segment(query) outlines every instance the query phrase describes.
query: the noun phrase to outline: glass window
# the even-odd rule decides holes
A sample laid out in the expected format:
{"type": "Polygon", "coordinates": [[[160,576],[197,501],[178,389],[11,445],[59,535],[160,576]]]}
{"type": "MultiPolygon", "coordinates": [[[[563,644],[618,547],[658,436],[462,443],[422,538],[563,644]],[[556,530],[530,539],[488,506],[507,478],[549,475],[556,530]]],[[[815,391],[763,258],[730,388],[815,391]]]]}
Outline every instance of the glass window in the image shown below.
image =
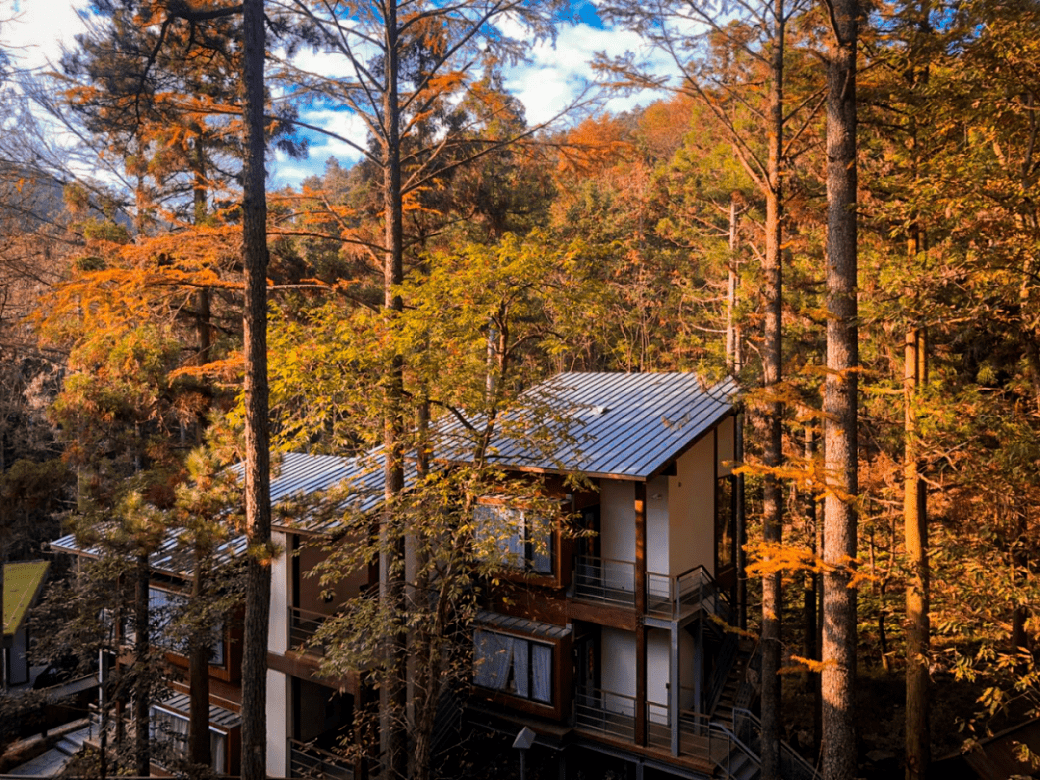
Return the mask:
{"type": "Polygon", "coordinates": [[[477,530],[475,536],[479,545],[483,544],[487,550],[494,549],[503,558],[503,566],[549,575],[553,574],[553,538],[551,524],[541,517],[530,515],[519,509],[502,505],[479,504],[474,507],[474,517],[477,530]]]}
{"type": "Polygon", "coordinates": [[[481,687],[505,692],[518,697],[552,705],[553,646],[527,639],[478,629],[474,634],[474,683],[481,687]]]}
{"type": "MultiPolygon", "coordinates": [[[[157,645],[165,647],[174,652],[183,655],[187,655],[187,644],[185,638],[172,636],[171,624],[188,603],[188,596],[150,586],[149,591],[149,616],[151,627],[151,641],[157,645]]],[[[213,640],[209,664],[216,666],[224,666],[225,660],[224,627],[221,622],[213,627],[213,640]]],[[[137,639],[132,619],[128,619],[124,632],[125,639],[132,644],[137,639]]]]}
{"type": "MultiPolygon", "coordinates": [[[[188,744],[189,722],[187,717],[152,705],[150,709],[149,727],[151,740],[156,744],[162,746],[171,758],[183,758],[187,756],[188,744]]],[[[210,727],[211,768],[218,774],[224,774],[226,770],[227,752],[227,735],[210,727]]]]}

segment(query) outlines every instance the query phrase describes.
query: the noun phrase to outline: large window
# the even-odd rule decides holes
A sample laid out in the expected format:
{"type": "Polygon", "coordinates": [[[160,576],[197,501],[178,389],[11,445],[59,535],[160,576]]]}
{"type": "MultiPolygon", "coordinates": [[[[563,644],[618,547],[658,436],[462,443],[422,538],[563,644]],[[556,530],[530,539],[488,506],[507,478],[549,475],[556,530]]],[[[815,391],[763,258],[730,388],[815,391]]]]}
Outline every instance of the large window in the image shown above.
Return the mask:
{"type": "Polygon", "coordinates": [[[498,504],[479,504],[474,507],[474,518],[476,522],[478,544],[486,545],[487,549],[496,551],[502,558],[502,565],[543,574],[553,574],[553,557],[551,524],[543,518],[520,509],[498,504]]]}
{"type": "MultiPolygon", "coordinates": [[[[186,655],[188,651],[186,639],[172,627],[172,623],[185,608],[188,602],[188,596],[152,587],[149,591],[149,614],[151,629],[151,639],[156,645],[165,647],[178,654],[186,655]]],[[[224,628],[221,623],[212,628],[213,642],[209,664],[216,666],[225,666],[224,628]]],[[[136,636],[132,621],[128,621],[123,634],[129,642],[134,643],[136,636]]]]}
{"type": "Polygon", "coordinates": [[[474,636],[474,683],[479,686],[538,702],[552,704],[553,645],[540,643],[526,638],[507,635],[485,630],[476,630],[474,636]]]}
{"type": "MultiPolygon", "coordinates": [[[[184,716],[152,705],[150,709],[149,727],[151,740],[163,747],[171,758],[185,758],[187,754],[187,744],[189,728],[189,720],[184,716]]],[[[219,774],[225,774],[227,770],[227,735],[210,727],[210,746],[213,771],[219,774]]]]}

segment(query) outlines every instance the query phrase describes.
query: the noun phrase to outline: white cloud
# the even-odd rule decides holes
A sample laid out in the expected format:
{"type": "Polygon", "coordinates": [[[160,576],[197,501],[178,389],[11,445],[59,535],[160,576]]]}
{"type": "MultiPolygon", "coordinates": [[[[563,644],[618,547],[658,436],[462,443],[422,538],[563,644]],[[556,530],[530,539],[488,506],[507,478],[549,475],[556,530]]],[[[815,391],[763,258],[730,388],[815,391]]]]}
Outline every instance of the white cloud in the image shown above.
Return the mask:
{"type": "MultiPolygon", "coordinates": [[[[505,87],[524,104],[528,121],[533,124],[547,121],[566,107],[594,78],[590,62],[598,51],[612,57],[633,51],[638,58],[648,60],[657,73],[675,75],[675,67],[666,56],[646,48],[644,41],[630,31],[595,27],[582,23],[560,26],[555,46],[543,41],[529,48],[529,62],[505,69],[504,78],[505,87]]],[[[87,28],[76,9],[84,7],[86,2],[67,0],[0,0],[0,45],[17,58],[18,67],[41,68],[57,64],[62,46],[75,47],[74,36],[87,28]]],[[[347,142],[308,131],[310,157],[303,161],[290,160],[278,152],[269,162],[273,186],[296,185],[309,175],[320,174],[328,157],[335,156],[346,166],[360,159],[360,153],[347,142]]],[[[325,128],[360,145],[366,144],[367,131],[362,121],[348,112],[317,108],[301,110],[302,121],[325,128]]],[[[346,77],[350,75],[348,62],[342,56],[306,49],[296,54],[294,62],[301,69],[320,75],[346,77]]],[[[660,97],[659,93],[644,91],[626,96],[601,95],[601,107],[616,112],[644,105],[660,97]]],[[[524,28],[510,20],[500,20],[506,33],[522,39],[524,28]]]]}
{"type": "Polygon", "coordinates": [[[83,7],[85,3],[75,3],[70,0],[0,0],[0,45],[16,60],[18,67],[34,69],[49,67],[48,63],[55,66],[60,58],[62,46],[72,49],[75,45],[75,35],[86,31],[86,26],[77,11],[77,7],[83,7]]]}
{"type": "MultiPolygon", "coordinates": [[[[642,39],[632,31],[607,28],[597,28],[583,23],[561,27],[555,46],[543,41],[531,48],[529,62],[507,69],[505,82],[507,89],[525,104],[529,123],[536,124],[547,121],[564,109],[594,77],[591,62],[597,53],[602,52],[611,57],[633,52],[637,58],[650,61],[655,72],[670,76],[675,74],[675,64],[647,47],[642,39]]],[[[644,90],[635,94],[623,96],[604,96],[603,107],[611,111],[623,111],[659,98],[660,93],[644,90]]]]}

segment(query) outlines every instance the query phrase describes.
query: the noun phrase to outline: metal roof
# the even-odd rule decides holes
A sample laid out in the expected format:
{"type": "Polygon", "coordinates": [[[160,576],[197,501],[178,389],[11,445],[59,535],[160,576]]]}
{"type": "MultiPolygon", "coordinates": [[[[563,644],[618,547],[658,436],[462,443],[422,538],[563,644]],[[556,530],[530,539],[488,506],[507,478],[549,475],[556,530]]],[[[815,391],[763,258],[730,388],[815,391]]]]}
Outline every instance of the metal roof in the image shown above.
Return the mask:
{"type": "MultiPolygon", "coordinates": [[[[190,578],[194,571],[194,555],[192,547],[180,539],[184,529],[173,529],[168,531],[157,549],[149,557],[150,568],[158,572],[181,578],[190,578]]],[[[77,542],[74,534],[69,534],[50,543],[51,549],[98,558],[104,554],[104,549],[99,545],[84,546],[77,542]]],[[[217,546],[214,553],[215,565],[220,566],[242,556],[246,548],[246,540],[244,535],[238,535],[217,546]]]]}
{"type": "MultiPolygon", "coordinates": [[[[693,373],[568,373],[562,373],[526,391],[516,409],[503,415],[497,423],[498,434],[492,444],[488,461],[510,469],[551,473],[579,472],[591,476],[645,481],[664,468],[732,411],[731,400],[739,388],[734,380],[726,379],[709,388],[693,373]]],[[[345,511],[367,514],[382,505],[384,493],[383,458],[379,447],[364,456],[352,458],[289,452],[276,459],[271,481],[272,505],[342,486],[349,487],[349,497],[331,513],[303,512],[302,516],[289,519],[275,515],[271,525],[284,530],[325,535],[339,531],[345,511]]],[[[181,577],[191,577],[193,561],[191,548],[180,541],[180,530],[171,531],[150,559],[152,569],[181,577]]],[[[443,462],[469,461],[469,431],[454,417],[445,417],[437,434],[436,453],[443,462]]],[[[238,536],[218,547],[218,563],[225,563],[245,552],[245,536],[238,536]]],[[[51,543],[54,549],[99,556],[99,548],[82,549],[71,534],[51,543]]],[[[406,485],[415,481],[414,463],[406,466],[406,485]]],[[[232,467],[241,476],[243,463],[232,467]]]]}
{"type": "MultiPolygon", "coordinates": [[[[318,534],[334,534],[342,524],[342,515],[349,510],[364,514],[376,509],[382,502],[384,494],[383,460],[378,450],[366,457],[348,458],[300,453],[289,453],[275,458],[270,489],[272,505],[307,496],[342,485],[349,488],[349,498],[329,513],[310,513],[300,517],[289,519],[274,516],[271,523],[276,528],[318,534]]],[[[183,529],[171,529],[149,559],[150,567],[156,571],[182,578],[189,578],[193,575],[194,555],[191,546],[182,540],[183,529]]],[[[72,533],[50,543],[52,549],[99,558],[104,552],[100,545],[81,546],[72,533]]],[[[220,566],[240,557],[246,549],[246,536],[238,535],[219,546],[215,551],[216,565],[220,566]]],[[[406,484],[414,480],[414,467],[406,470],[406,484]]],[[[231,467],[240,477],[245,467],[241,463],[231,467]]]]}
{"type": "MultiPolygon", "coordinates": [[[[209,704],[209,724],[225,730],[231,729],[241,725],[242,719],[240,714],[213,704],[209,704]]],[[[154,706],[174,713],[186,718],[190,712],[190,698],[188,694],[176,693],[174,695],[161,701],[154,702],[154,706]]]]}
{"type": "MultiPolygon", "coordinates": [[[[333,512],[325,514],[315,513],[289,519],[276,516],[271,523],[276,527],[293,531],[321,534],[334,534],[342,525],[342,515],[348,511],[366,515],[378,508],[384,500],[384,460],[380,447],[363,456],[354,458],[298,453],[286,453],[271,481],[271,496],[272,504],[310,495],[342,486],[344,495],[348,496],[333,512]]],[[[405,486],[415,483],[415,464],[406,464],[405,475],[405,486]]]]}
{"type": "Polygon", "coordinates": [[[569,636],[572,632],[570,627],[540,622],[518,617],[504,615],[486,610],[479,610],[476,617],[476,624],[479,626],[499,628],[526,634],[557,639],[569,636]]]}
{"type": "MultiPolygon", "coordinates": [[[[501,419],[488,461],[511,469],[553,473],[581,472],[588,476],[644,480],[656,474],[733,411],[731,400],[738,390],[735,380],[727,379],[707,388],[694,373],[583,373],[561,373],[546,382],[531,388],[521,397],[527,402],[501,419]]],[[[456,420],[448,418],[442,430],[445,442],[455,442],[442,451],[449,460],[465,461],[462,442],[466,428],[456,420]]]]}

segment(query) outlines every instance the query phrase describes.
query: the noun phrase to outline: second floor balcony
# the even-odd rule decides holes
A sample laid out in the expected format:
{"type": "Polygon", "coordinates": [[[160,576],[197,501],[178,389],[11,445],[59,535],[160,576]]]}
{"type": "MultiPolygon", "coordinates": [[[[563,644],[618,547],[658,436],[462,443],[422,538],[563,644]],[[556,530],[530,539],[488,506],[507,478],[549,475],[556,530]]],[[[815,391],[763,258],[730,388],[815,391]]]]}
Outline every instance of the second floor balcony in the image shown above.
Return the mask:
{"type": "MultiPolygon", "coordinates": [[[[676,575],[648,572],[645,577],[646,615],[677,621],[701,609],[729,620],[729,606],[718,584],[701,565],[676,575]]],[[[587,601],[634,608],[636,603],[636,575],[634,562],[587,556],[577,556],[574,570],[574,594],[576,598],[587,601]]]]}

